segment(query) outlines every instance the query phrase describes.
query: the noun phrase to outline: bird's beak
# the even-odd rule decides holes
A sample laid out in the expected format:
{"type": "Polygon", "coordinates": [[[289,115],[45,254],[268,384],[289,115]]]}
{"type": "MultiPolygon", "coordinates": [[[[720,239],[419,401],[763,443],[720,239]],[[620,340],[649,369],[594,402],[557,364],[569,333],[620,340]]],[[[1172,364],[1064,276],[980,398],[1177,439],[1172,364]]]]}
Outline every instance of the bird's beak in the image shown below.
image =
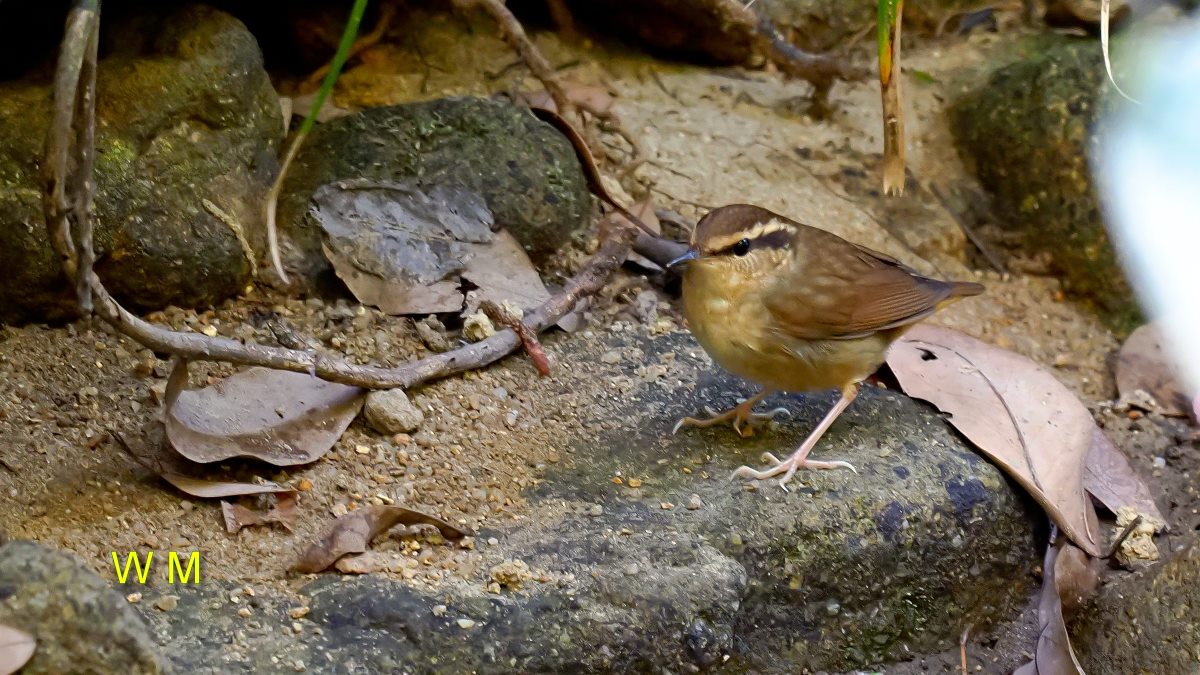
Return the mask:
{"type": "Polygon", "coordinates": [[[671,269],[682,268],[689,262],[697,259],[699,256],[698,252],[694,249],[690,249],[682,255],[668,263],[666,268],[671,269]]]}

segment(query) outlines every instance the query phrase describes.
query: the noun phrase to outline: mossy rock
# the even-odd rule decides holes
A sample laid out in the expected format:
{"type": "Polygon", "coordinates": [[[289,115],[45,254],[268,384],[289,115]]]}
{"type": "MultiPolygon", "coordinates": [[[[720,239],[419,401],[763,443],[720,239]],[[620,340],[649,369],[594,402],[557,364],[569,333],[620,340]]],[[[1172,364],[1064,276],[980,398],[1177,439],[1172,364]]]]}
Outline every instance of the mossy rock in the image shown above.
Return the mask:
{"type": "Polygon", "coordinates": [[[1122,333],[1141,323],[1139,311],[1105,228],[1088,157],[1096,141],[1094,128],[1107,86],[1100,43],[1093,41],[1054,36],[1029,43],[1026,57],[991,74],[986,83],[963,97],[951,109],[952,126],[962,152],[973,165],[981,182],[992,193],[1003,227],[1011,229],[1028,250],[1050,253],[1070,292],[1095,304],[1110,325],[1122,333]]]}
{"type": "Polygon", "coordinates": [[[170,672],[169,662],[160,653],[146,626],[122,595],[111,589],[108,583],[68,555],[25,541],[12,541],[0,546],[0,623],[27,632],[37,639],[37,648],[30,662],[20,672],[30,675],[57,673],[119,673],[142,674],[170,672]]]}
{"type": "Polygon", "coordinates": [[[1161,565],[1104,587],[1091,607],[1082,613],[1072,632],[1076,652],[1086,672],[1092,675],[1124,675],[1130,673],[1194,673],[1200,671],[1200,548],[1194,536],[1187,536],[1186,548],[1161,565]]]}
{"type": "Polygon", "coordinates": [[[499,101],[464,97],[395,106],[372,108],[322,124],[312,132],[290,169],[279,204],[279,226],[287,241],[285,266],[309,279],[329,268],[321,252],[321,230],[308,209],[316,188],[340,180],[360,178],[395,181],[430,188],[441,184],[479,193],[494,216],[496,225],[509,229],[537,263],[543,261],[587,225],[593,206],[581,168],[569,141],[551,126],[535,118],[525,109],[499,101]]]}
{"type": "MultiPolygon", "coordinates": [[[[264,241],[261,203],[277,166],[275,151],[282,129],[281,112],[255,40],[236,18],[204,6],[192,6],[175,12],[108,26],[97,79],[96,198],[96,272],[118,299],[141,311],[170,306],[206,306],[239,292],[254,269],[254,251],[264,241]]],[[[0,288],[0,321],[63,319],[75,314],[75,302],[48,242],[42,209],[41,157],[50,113],[50,87],[44,82],[23,81],[0,84],[0,266],[6,273],[0,288]]]]}

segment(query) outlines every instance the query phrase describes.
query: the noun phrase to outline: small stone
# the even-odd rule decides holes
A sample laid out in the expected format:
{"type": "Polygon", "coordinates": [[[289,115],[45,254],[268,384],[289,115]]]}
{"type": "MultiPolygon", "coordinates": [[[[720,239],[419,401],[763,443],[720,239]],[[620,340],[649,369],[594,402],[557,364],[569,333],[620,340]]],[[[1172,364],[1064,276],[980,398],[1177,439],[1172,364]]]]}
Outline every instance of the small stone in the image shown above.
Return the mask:
{"type": "Polygon", "coordinates": [[[451,350],[451,346],[445,335],[445,327],[435,316],[431,315],[414,324],[419,336],[428,349],[434,352],[441,353],[451,350]]]}
{"type": "Polygon", "coordinates": [[[703,507],[703,503],[701,497],[697,494],[693,493],[689,498],[686,508],[689,510],[697,510],[703,507]]]}
{"type": "Polygon", "coordinates": [[[463,325],[463,334],[466,339],[472,342],[478,342],[495,334],[496,330],[491,321],[484,313],[480,311],[465,318],[463,325]]]}
{"type": "Polygon", "coordinates": [[[306,616],[310,612],[310,608],[307,606],[292,607],[289,613],[292,619],[300,619],[306,616]]]}
{"type": "Polygon", "coordinates": [[[1158,469],[1165,468],[1166,464],[1166,459],[1162,456],[1155,456],[1152,463],[1153,468],[1158,469]]]}
{"type": "Polygon", "coordinates": [[[298,634],[303,633],[303,625],[299,622],[294,621],[291,626],[293,633],[298,634]]]}
{"type": "Polygon", "coordinates": [[[633,488],[638,488],[642,486],[642,481],[637,478],[630,478],[627,482],[628,487],[633,488]]]}
{"type": "Polygon", "coordinates": [[[519,416],[519,411],[515,409],[511,409],[506,415],[505,420],[505,424],[510,427],[515,425],[519,416]]]}
{"type": "Polygon", "coordinates": [[[671,510],[674,508],[674,504],[669,502],[662,502],[659,507],[663,510],[671,510]]]}
{"type": "Polygon", "coordinates": [[[306,666],[303,661],[299,660],[295,660],[292,664],[293,670],[296,672],[303,672],[306,670],[306,666]]]}
{"type": "Polygon", "coordinates": [[[589,516],[598,517],[604,514],[604,510],[601,504],[596,504],[591,506],[588,512],[589,516]]]}
{"type": "Polygon", "coordinates": [[[421,426],[425,418],[424,413],[412,403],[402,389],[394,389],[370,392],[367,396],[364,411],[366,420],[375,430],[388,435],[413,432],[421,426]]]}
{"type": "Polygon", "coordinates": [[[201,332],[205,335],[211,337],[216,337],[218,334],[217,327],[210,325],[208,325],[203,328],[201,332]]]}
{"type": "Polygon", "coordinates": [[[311,490],[313,486],[312,482],[306,478],[301,478],[296,484],[296,489],[301,492],[306,492],[311,490]]]}
{"type": "Polygon", "coordinates": [[[335,517],[340,517],[346,515],[348,512],[348,508],[346,504],[342,503],[337,503],[332,506],[330,510],[331,514],[335,517]]]}
{"type": "Polygon", "coordinates": [[[606,352],[600,356],[600,361],[605,364],[617,364],[621,359],[621,355],[619,350],[612,350],[607,352],[606,352]]]}
{"type": "Polygon", "coordinates": [[[638,565],[634,563],[630,563],[623,568],[623,573],[628,576],[633,576],[638,574],[639,570],[638,565]]]}
{"type": "Polygon", "coordinates": [[[134,592],[136,593],[131,593],[126,596],[126,600],[131,604],[136,604],[140,602],[143,596],[143,594],[139,592],[134,592]]]}
{"type": "Polygon", "coordinates": [[[499,543],[498,539],[494,537],[490,537],[487,541],[488,545],[492,546],[496,546],[499,543]]]}
{"type": "Polygon", "coordinates": [[[436,617],[441,617],[445,615],[448,609],[446,605],[442,604],[437,604],[432,609],[432,614],[436,617]]]}
{"type": "Polygon", "coordinates": [[[237,613],[239,617],[245,618],[249,618],[252,614],[252,610],[248,607],[241,607],[237,613]]]}
{"type": "Polygon", "coordinates": [[[465,618],[461,618],[456,621],[458,626],[463,629],[469,629],[474,627],[476,623],[474,620],[469,619],[465,618]]]}
{"type": "Polygon", "coordinates": [[[168,612],[174,610],[178,606],[179,596],[167,595],[159,598],[154,604],[155,608],[161,611],[168,612]]]}
{"type": "Polygon", "coordinates": [[[357,454],[364,455],[370,454],[371,450],[370,446],[362,445],[355,445],[355,451],[357,454]]]}

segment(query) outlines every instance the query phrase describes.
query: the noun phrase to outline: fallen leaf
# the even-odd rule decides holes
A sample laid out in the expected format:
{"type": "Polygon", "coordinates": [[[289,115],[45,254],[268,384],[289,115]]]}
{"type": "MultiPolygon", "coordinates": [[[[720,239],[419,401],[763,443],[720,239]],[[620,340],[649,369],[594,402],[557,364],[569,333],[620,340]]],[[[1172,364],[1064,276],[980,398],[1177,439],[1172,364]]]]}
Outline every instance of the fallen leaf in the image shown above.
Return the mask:
{"type": "Polygon", "coordinates": [[[1093,431],[1092,443],[1089,451],[1083,479],[1085,489],[1110,511],[1115,514],[1123,507],[1131,507],[1137,512],[1161,521],[1165,520],[1158,508],[1149,489],[1127,458],[1097,426],[1093,431]]]}
{"type": "Polygon", "coordinates": [[[221,506],[226,528],[229,533],[235,534],[245,527],[274,523],[278,523],[291,532],[295,523],[297,502],[297,494],[293,492],[278,493],[275,503],[265,513],[234,503],[222,501],[221,506]]]}
{"type": "Polygon", "coordinates": [[[11,675],[17,672],[30,660],[36,649],[36,640],[27,633],[5,625],[0,624],[0,675],[11,675]]]}
{"type": "Polygon", "coordinates": [[[1084,467],[1092,444],[1094,421],[1085,406],[1051,374],[1027,358],[949,329],[927,324],[918,324],[890,349],[887,361],[905,393],[930,402],[950,415],[949,422],[1029,492],[1073,541],[1091,555],[1101,555],[1096,536],[1099,522],[1083,484],[1084,467]]]}
{"type": "Polygon", "coordinates": [[[468,261],[462,277],[478,288],[467,293],[467,300],[464,314],[474,313],[484,300],[500,304],[507,300],[514,303],[523,310],[528,311],[539,306],[551,297],[524,250],[513,236],[506,231],[497,232],[493,241],[477,250],[468,261]]]}
{"type": "Polygon", "coordinates": [[[1130,397],[1138,390],[1143,390],[1152,396],[1163,414],[1178,416],[1188,416],[1192,396],[1188,395],[1177,376],[1173,362],[1163,350],[1161,330],[1155,324],[1147,324],[1140,327],[1133,332],[1119,350],[1115,370],[1116,382],[1119,395],[1123,398],[1130,397]]]}
{"type": "MultiPolygon", "coordinates": [[[[290,124],[291,119],[290,115],[303,119],[307,116],[311,108],[317,92],[313,93],[292,97],[286,109],[285,124],[290,124]]],[[[353,114],[356,110],[339,107],[333,103],[332,98],[326,98],[318,112],[316,118],[317,123],[324,123],[333,119],[353,114]]]]}
{"type": "Polygon", "coordinates": [[[391,505],[365,506],[341,516],[328,525],[317,542],[310,545],[302,554],[294,569],[302,573],[315,573],[323,571],[347,554],[365,552],[374,538],[397,525],[429,525],[437,528],[445,539],[453,540],[465,537],[468,533],[442,520],[415,510],[391,505]]]}
{"type": "Polygon", "coordinates": [[[311,211],[327,237],[323,248],[335,271],[359,301],[393,315],[456,312],[462,310],[463,298],[458,275],[466,268],[466,261],[493,239],[494,218],[481,197],[472,191],[446,186],[425,189],[411,184],[387,181],[347,180],[323,186],[314,193],[311,211]]]}
{"type": "Polygon", "coordinates": [[[1069,618],[1084,607],[1097,590],[1100,582],[1100,574],[1096,564],[1104,562],[1090,557],[1080,549],[1066,542],[1056,559],[1054,572],[1056,587],[1064,617],[1069,618]]]}
{"type": "Polygon", "coordinates": [[[393,315],[458,312],[473,313],[481,300],[510,301],[525,309],[537,308],[551,296],[520,243],[508,231],[493,231],[493,217],[480,196],[467,190],[439,185],[426,191],[405,183],[358,180],[344,181],[322,187],[314,195],[314,214],[326,234],[324,250],[335,271],[359,301],[393,315]],[[464,282],[474,289],[464,296],[464,282]]]}
{"type": "Polygon", "coordinates": [[[1034,660],[1015,670],[1013,675],[1085,675],[1072,650],[1064,619],[1057,580],[1057,561],[1062,547],[1068,545],[1064,540],[1048,546],[1043,565],[1043,583],[1039,598],[1039,633],[1034,660]]]}
{"type": "MultiPolygon", "coordinates": [[[[175,455],[169,457],[136,453],[119,433],[112,432],[112,436],[117,440],[119,444],[137,463],[159,476],[178,489],[192,496],[203,498],[222,498],[261,494],[295,492],[294,488],[269,481],[259,483],[216,481],[190,476],[180,472],[184,462],[175,455]]],[[[164,442],[162,425],[155,422],[151,429],[157,428],[153,437],[155,445],[164,442]]]]}
{"type": "Polygon", "coordinates": [[[236,457],[251,457],[278,466],[287,466],[315,461],[329,450],[357,415],[365,399],[365,389],[324,381],[310,375],[263,368],[250,368],[203,389],[182,391],[165,415],[166,439],[178,453],[194,462],[209,463],[236,457]]]}

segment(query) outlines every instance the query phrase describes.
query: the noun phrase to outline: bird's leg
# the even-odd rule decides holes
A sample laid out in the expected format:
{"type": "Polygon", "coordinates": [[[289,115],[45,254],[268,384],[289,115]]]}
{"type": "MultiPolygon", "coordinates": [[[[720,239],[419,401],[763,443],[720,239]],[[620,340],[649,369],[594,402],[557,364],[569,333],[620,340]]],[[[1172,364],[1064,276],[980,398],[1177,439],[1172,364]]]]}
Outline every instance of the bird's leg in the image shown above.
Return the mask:
{"type": "Polygon", "coordinates": [[[705,427],[727,422],[731,422],[734,429],[743,438],[753,435],[753,424],[774,420],[777,415],[789,413],[785,408],[776,408],[764,414],[757,414],[752,412],[753,407],[773,391],[769,389],[764,389],[748,399],[742,400],[739,404],[719,415],[709,407],[704,410],[711,416],[706,419],[687,417],[680,419],[672,430],[672,434],[677,433],[680,429],[688,426],[705,427]]]}
{"type": "Polygon", "coordinates": [[[764,459],[773,463],[771,468],[761,471],[745,466],[740,467],[734,472],[733,477],[750,478],[760,480],[784,474],[780,481],[781,486],[785,485],[799,468],[827,469],[838,468],[848,468],[856,472],[855,468],[850,463],[843,461],[823,461],[807,460],[808,455],[831,425],[858,395],[862,383],[856,382],[843,388],[840,398],[813,431],[794,453],[785,460],[781,460],[770,453],[764,453],[764,459]]]}

